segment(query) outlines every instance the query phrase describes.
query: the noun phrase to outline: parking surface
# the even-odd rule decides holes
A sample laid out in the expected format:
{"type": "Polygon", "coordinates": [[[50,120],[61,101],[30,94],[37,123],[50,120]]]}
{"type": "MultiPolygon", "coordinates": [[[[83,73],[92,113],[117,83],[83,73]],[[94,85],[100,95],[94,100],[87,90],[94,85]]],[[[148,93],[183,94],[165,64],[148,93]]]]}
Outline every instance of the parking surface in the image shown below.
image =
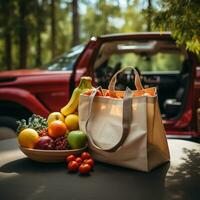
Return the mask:
{"type": "Polygon", "coordinates": [[[8,138],[12,138],[16,137],[16,135],[14,131],[8,128],[0,127],[0,140],[7,139],[8,138]]]}

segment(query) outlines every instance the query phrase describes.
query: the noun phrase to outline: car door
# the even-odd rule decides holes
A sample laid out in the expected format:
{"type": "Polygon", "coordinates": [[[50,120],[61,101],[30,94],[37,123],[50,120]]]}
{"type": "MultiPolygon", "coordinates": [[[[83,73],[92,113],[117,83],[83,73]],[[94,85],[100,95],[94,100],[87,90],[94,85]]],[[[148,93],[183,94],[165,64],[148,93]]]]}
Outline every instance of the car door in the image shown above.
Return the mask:
{"type": "Polygon", "coordinates": [[[91,39],[85,47],[83,51],[78,58],[75,63],[70,81],[70,95],[71,95],[74,89],[79,83],[81,77],[84,76],[91,76],[93,81],[93,85],[96,85],[95,78],[93,71],[93,65],[95,61],[95,59],[97,55],[99,46],[100,46],[99,42],[97,42],[95,38],[91,38],[91,39]]]}

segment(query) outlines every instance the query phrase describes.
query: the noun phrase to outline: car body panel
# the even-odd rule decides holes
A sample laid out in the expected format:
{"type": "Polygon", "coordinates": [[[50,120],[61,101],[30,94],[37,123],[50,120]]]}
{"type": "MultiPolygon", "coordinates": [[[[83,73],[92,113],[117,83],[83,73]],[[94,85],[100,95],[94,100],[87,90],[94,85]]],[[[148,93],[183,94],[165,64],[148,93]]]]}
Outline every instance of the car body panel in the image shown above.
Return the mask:
{"type": "Polygon", "coordinates": [[[10,88],[4,88],[0,90],[0,94],[1,98],[0,99],[4,101],[8,101],[17,103],[21,105],[22,105],[33,113],[36,113],[40,115],[46,116],[48,115],[48,111],[41,103],[38,99],[29,92],[27,90],[16,88],[8,87],[10,88]]]}
{"type": "MultiPolygon", "coordinates": [[[[9,91],[13,91],[13,87],[17,91],[12,93],[13,96],[15,94],[17,99],[20,98],[20,104],[24,105],[28,110],[32,111],[33,109],[32,104],[26,104],[24,103],[30,99],[24,96],[24,92],[26,91],[36,99],[35,104],[38,109],[34,109],[34,113],[44,116],[48,115],[49,112],[55,111],[59,111],[59,108],[65,105],[69,98],[68,92],[69,88],[69,84],[71,73],[69,72],[48,72],[40,70],[40,73],[36,72],[37,71],[32,72],[32,70],[26,70],[26,71],[15,73],[16,72],[6,73],[5,77],[14,78],[12,81],[7,81],[1,82],[0,87],[0,100],[5,100],[5,96],[7,93],[10,94],[9,91]],[[25,100],[21,103],[21,99],[25,100]]],[[[9,96],[11,101],[12,101],[14,97],[9,96]]],[[[8,95],[6,100],[10,100],[8,95]]],[[[2,74],[0,77],[0,82],[1,80],[2,74]]]]}

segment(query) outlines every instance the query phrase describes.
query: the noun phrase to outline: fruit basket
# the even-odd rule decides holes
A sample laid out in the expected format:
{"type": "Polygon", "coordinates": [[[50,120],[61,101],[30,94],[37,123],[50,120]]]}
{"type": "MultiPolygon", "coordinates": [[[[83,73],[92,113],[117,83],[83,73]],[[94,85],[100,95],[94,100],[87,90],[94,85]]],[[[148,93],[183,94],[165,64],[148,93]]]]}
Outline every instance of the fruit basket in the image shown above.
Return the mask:
{"type": "MultiPolygon", "coordinates": [[[[48,120],[38,115],[34,115],[29,118],[28,123],[24,120],[18,121],[19,127],[18,126],[19,132],[18,137],[19,149],[27,156],[31,159],[35,161],[46,163],[64,162],[67,156],[72,155],[78,156],[87,149],[87,139],[86,134],[79,130],[67,130],[65,125],[63,121],[59,120],[55,120],[48,124],[48,120]],[[57,128],[52,129],[53,125],[57,128]],[[63,129],[58,129],[61,127],[63,129]]],[[[77,128],[77,126],[74,127],[77,128]]]]}
{"type": "Polygon", "coordinates": [[[37,161],[45,163],[53,163],[64,162],[67,156],[71,155],[71,154],[75,155],[79,155],[84,151],[86,150],[87,146],[80,149],[64,150],[44,150],[36,149],[26,148],[19,146],[20,150],[27,156],[31,159],[35,161],[37,161]]]}

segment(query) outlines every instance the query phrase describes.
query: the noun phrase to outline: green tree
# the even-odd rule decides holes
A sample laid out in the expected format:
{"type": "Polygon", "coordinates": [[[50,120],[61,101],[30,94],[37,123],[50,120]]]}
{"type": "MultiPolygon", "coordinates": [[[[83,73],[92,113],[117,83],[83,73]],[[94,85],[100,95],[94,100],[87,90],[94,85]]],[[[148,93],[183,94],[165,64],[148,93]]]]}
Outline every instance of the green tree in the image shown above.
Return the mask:
{"type": "Polygon", "coordinates": [[[36,49],[36,55],[35,64],[36,66],[40,66],[42,63],[42,33],[44,32],[45,28],[46,17],[47,13],[46,11],[47,5],[47,1],[45,0],[40,0],[42,1],[36,0],[35,7],[35,17],[34,15],[35,24],[34,31],[35,29],[36,45],[35,43],[36,49]]]}
{"type": "Polygon", "coordinates": [[[15,6],[16,6],[14,1],[10,0],[6,1],[2,0],[0,2],[0,14],[1,12],[0,19],[0,31],[1,35],[0,35],[4,42],[4,57],[1,58],[3,61],[2,65],[3,64],[7,70],[11,70],[12,68],[12,41],[13,43],[12,36],[13,34],[12,27],[14,23],[15,13],[10,11],[13,10],[14,10],[15,6]]]}
{"type": "Polygon", "coordinates": [[[197,54],[200,54],[200,5],[199,0],[180,0],[161,0],[160,3],[161,9],[155,13],[154,21],[156,26],[160,28],[162,30],[167,30],[172,31],[172,35],[176,40],[178,45],[185,45],[187,49],[197,54]]]}
{"type": "Polygon", "coordinates": [[[152,0],[148,0],[148,4],[147,11],[148,12],[147,19],[147,31],[152,31],[152,0]]]}
{"type": "Polygon", "coordinates": [[[124,0],[122,5],[122,1],[104,0],[0,0],[0,65],[1,69],[30,68],[37,66],[37,67],[49,61],[56,56],[70,49],[74,45],[86,41],[92,36],[96,36],[106,34],[123,32],[146,31],[149,23],[149,31],[152,26],[151,20],[148,14],[149,9],[149,14],[153,14],[153,8],[156,0],[141,0],[124,0]],[[145,7],[146,9],[146,15],[141,8],[145,7]],[[148,1],[150,5],[148,8],[148,1]]]}
{"type": "Polygon", "coordinates": [[[124,20],[124,23],[122,27],[120,28],[120,32],[130,32],[145,31],[147,26],[146,22],[145,24],[145,19],[144,15],[141,15],[141,11],[140,11],[137,9],[138,3],[137,1],[133,2],[128,2],[128,4],[127,8],[123,11],[122,15],[124,20]]]}
{"type": "Polygon", "coordinates": [[[56,19],[56,0],[51,0],[51,40],[52,44],[51,42],[52,58],[54,58],[56,56],[57,52],[57,40],[56,42],[57,38],[56,19]]]}
{"type": "Polygon", "coordinates": [[[19,28],[18,26],[19,34],[19,52],[20,50],[19,59],[19,64],[20,68],[26,68],[27,66],[27,59],[28,41],[28,30],[27,23],[26,19],[28,14],[28,9],[29,5],[28,1],[24,0],[19,0],[18,4],[19,8],[19,28]]]}
{"type": "Polygon", "coordinates": [[[82,26],[82,31],[80,31],[84,33],[84,36],[82,33],[82,37],[89,39],[92,35],[93,36],[104,34],[113,33],[118,32],[118,28],[113,22],[117,20],[120,16],[120,9],[119,5],[113,3],[113,1],[99,0],[93,4],[89,4],[87,7],[87,14],[83,16],[82,17],[82,24],[84,24],[84,26],[82,26]]]}
{"type": "Polygon", "coordinates": [[[61,54],[67,50],[69,50],[71,47],[72,46],[73,34],[72,15],[72,0],[59,0],[59,2],[57,6],[56,19],[57,38],[57,53],[58,55],[61,54]]]}
{"type": "Polygon", "coordinates": [[[79,33],[79,17],[78,4],[78,0],[72,0],[72,20],[73,34],[73,38],[72,45],[74,46],[78,44],[79,44],[80,40],[79,33]]]}

